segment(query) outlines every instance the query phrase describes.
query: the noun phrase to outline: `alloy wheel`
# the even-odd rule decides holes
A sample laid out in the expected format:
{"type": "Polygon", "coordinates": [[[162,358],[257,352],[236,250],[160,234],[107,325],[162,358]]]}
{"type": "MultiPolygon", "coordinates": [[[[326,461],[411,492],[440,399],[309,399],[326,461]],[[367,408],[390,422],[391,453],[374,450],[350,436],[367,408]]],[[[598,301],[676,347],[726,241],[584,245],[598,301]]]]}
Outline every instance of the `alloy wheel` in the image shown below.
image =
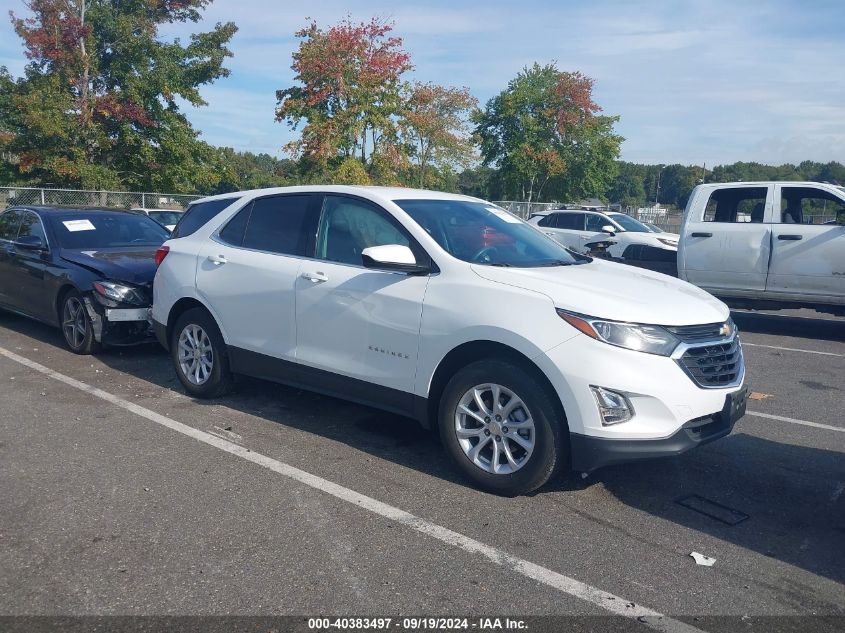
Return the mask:
{"type": "Polygon", "coordinates": [[[180,369],[189,382],[198,386],[203,385],[210,377],[213,367],[214,359],[212,343],[208,335],[203,328],[195,324],[187,324],[180,334],[178,342],[178,361],[180,369]]]}
{"type": "Polygon", "coordinates": [[[476,466],[491,474],[510,474],[520,469],[529,461],[535,445],[535,429],[533,420],[527,406],[515,392],[501,385],[491,383],[477,385],[465,392],[457,406],[454,418],[454,426],[459,444],[467,458],[476,466]]]}
{"type": "Polygon", "coordinates": [[[84,306],[82,302],[79,298],[74,296],[67,299],[64,304],[62,324],[63,333],[69,345],[75,349],[80,348],[84,343],[86,337],[88,325],[84,306]]]}

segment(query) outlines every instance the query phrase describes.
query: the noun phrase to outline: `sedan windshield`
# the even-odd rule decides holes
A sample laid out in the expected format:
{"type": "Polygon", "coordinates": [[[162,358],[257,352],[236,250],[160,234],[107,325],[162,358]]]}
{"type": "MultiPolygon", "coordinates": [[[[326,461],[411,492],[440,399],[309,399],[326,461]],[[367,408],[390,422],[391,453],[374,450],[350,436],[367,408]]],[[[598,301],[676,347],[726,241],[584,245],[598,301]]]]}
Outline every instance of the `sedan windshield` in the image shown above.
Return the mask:
{"type": "Polygon", "coordinates": [[[495,266],[532,267],[565,265],[588,262],[590,258],[572,253],[541,232],[500,208],[488,203],[457,200],[432,200],[419,199],[394,201],[449,254],[466,262],[495,266]]]}
{"type": "Polygon", "coordinates": [[[647,233],[652,232],[648,227],[634,218],[623,213],[614,213],[607,216],[611,218],[626,231],[635,232],[643,232],[647,233]]]}
{"type": "Polygon", "coordinates": [[[62,248],[80,250],[88,249],[93,250],[121,247],[136,246],[158,247],[169,238],[169,233],[162,225],[144,215],[117,211],[113,212],[92,210],[57,213],[49,215],[55,233],[62,248]]]}

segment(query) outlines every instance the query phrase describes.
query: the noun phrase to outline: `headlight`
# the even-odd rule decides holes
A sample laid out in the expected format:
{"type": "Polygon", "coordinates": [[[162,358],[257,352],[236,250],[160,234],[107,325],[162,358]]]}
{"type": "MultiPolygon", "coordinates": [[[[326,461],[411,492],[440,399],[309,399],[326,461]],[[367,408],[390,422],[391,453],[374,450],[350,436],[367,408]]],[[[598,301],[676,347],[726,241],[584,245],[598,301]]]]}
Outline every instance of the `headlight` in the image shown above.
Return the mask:
{"type": "Polygon", "coordinates": [[[98,281],[93,284],[95,290],[104,297],[113,301],[138,305],[145,305],[148,303],[138,290],[134,287],[115,282],[107,281],[98,281]]]}
{"type": "Polygon", "coordinates": [[[671,239],[667,238],[662,238],[658,237],[657,240],[663,244],[668,246],[677,247],[678,245],[678,241],[676,240],[671,239]]]}
{"type": "Polygon", "coordinates": [[[656,325],[646,325],[603,320],[591,317],[569,313],[558,309],[557,314],[568,323],[586,335],[609,344],[636,351],[665,356],[670,356],[679,343],[679,339],[664,328],[656,325]]]}

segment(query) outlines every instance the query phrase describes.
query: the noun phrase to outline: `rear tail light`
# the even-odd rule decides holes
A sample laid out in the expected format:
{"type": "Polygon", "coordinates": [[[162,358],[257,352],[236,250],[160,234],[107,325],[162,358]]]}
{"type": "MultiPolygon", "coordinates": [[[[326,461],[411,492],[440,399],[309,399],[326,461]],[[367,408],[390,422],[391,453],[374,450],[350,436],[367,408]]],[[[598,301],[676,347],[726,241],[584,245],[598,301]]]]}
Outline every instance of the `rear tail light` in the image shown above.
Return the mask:
{"type": "Polygon", "coordinates": [[[157,267],[159,266],[168,254],[170,249],[169,246],[163,245],[156,250],[155,257],[155,262],[157,267]]]}

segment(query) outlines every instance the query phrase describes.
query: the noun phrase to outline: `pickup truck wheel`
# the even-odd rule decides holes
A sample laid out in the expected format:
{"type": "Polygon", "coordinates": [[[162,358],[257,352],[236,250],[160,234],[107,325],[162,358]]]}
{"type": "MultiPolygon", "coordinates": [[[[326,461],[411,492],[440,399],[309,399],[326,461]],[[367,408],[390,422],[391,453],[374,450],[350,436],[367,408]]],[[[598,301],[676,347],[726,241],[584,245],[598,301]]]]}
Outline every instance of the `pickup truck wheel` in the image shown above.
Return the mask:
{"type": "Polygon", "coordinates": [[[229,391],[234,383],[229,367],[226,345],[215,321],[208,312],[200,308],[195,308],[187,311],[178,318],[173,330],[171,345],[171,354],[178,378],[190,395],[201,398],[211,398],[221,396],[229,391]]]}
{"type": "Polygon", "coordinates": [[[455,464],[481,487],[500,494],[513,495],[528,493],[545,484],[562,466],[566,447],[554,407],[546,393],[526,371],[516,365],[503,361],[487,360],[471,364],[456,373],[444,390],[439,409],[439,428],[442,440],[455,464]]]}

